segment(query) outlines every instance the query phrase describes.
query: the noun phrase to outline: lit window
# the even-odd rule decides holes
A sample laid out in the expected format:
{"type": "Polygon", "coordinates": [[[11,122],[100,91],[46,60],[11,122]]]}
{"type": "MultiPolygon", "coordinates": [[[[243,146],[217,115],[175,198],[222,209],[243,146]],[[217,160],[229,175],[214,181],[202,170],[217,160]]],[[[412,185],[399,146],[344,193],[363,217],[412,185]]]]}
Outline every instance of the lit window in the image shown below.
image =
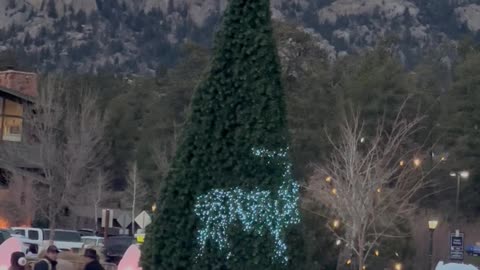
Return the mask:
{"type": "Polygon", "coordinates": [[[17,142],[21,141],[22,137],[22,132],[23,118],[22,120],[23,112],[23,108],[21,104],[10,100],[5,99],[3,111],[3,117],[1,117],[2,125],[2,139],[8,141],[12,141],[17,142]]]}
{"type": "Polygon", "coordinates": [[[4,115],[9,116],[13,116],[22,117],[23,115],[23,108],[21,104],[7,99],[6,98],[5,103],[4,115]]]}
{"type": "Polygon", "coordinates": [[[15,117],[10,117],[4,116],[3,119],[3,140],[8,141],[20,142],[21,141],[22,133],[22,124],[23,120],[21,118],[15,117]]]}

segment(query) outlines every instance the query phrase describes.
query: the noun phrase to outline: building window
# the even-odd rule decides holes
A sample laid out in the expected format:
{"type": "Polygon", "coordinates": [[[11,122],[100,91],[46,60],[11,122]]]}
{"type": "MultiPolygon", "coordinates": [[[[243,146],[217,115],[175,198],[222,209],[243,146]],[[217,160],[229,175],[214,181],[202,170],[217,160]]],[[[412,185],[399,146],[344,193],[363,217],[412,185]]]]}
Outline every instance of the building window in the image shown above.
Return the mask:
{"type": "Polygon", "coordinates": [[[8,141],[19,142],[22,140],[23,112],[23,108],[22,104],[6,99],[0,98],[0,103],[2,104],[0,107],[2,114],[0,117],[2,132],[2,140],[8,141]]]}
{"type": "Polygon", "coordinates": [[[11,174],[7,171],[2,169],[0,169],[0,189],[7,189],[9,187],[9,183],[11,178],[11,174]]]}
{"type": "Polygon", "coordinates": [[[70,215],[70,209],[67,207],[65,207],[64,210],[64,215],[65,217],[69,217],[70,215]]]}

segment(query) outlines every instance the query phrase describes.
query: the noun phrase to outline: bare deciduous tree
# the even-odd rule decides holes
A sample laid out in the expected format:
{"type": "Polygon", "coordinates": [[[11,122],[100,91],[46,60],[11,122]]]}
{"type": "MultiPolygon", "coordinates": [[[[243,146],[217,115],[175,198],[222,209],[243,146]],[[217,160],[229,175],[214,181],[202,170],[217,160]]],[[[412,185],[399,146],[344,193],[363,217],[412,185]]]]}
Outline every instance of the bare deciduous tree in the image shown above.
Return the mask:
{"type": "Polygon", "coordinates": [[[421,171],[420,160],[415,156],[421,152],[421,146],[412,146],[409,140],[418,129],[421,118],[417,117],[410,121],[403,119],[401,112],[389,127],[383,121],[379,123],[373,137],[365,138],[364,126],[360,119],[359,113],[352,113],[353,117],[349,120],[345,120],[341,126],[338,141],[329,138],[333,148],[330,160],[321,165],[315,166],[315,171],[307,187],[307,197],[321,204],[327,211],[327,217],[330,221],[328,226],[338,239],[342,241],[351,252],[357,263],[358,269],[362,270],[367,260],[381,241],[389,237],[403,237],[398,231],[397,226],[407,219],[414,211],[420,198],[419,191],[430,185],[431,181],[426,178],[429,172],[421,171]]]}
{"type": "MultiPolygon", "coordinates": [[[[165,184],[165,180],[169,172],[170,168],[170,162],[166,148],[167,147],[159,147],[160,144],[155,144],[158,146],[152,148],[152,157],[157,168],[159,172],[159,185],[155,187],[156,193],[154,194],[155,198],[158,198],[160,191],[164,188],[165,184]]],[[[172,152],[175,151],[176,146],[175,141],[173,141],[172,146],[172,152]]]]}
{"type": "Polygon", "coordinates": [[[93,202],[95,217],[94,215],[95,223],[95,228],[96,232],[99,232],[98,221],[99,216],[98,218],[99,207],[103,200],[104,200],[106,191],[111,187],[110,182],[108,177],[106,173],[101,171],[100,171],[95,179],[95,189],[93,192],[89,186],[87,192],[88,192],[92,195],[92,199],[91,201],[93,202]]]}
{"type": "Polygon", "coordinates": [[[138,170],[137,162],[134,162],[131,169],[129,177],[127,179],[127,187],[126,191],[129,199],[131,200],[132,206],[132,223],[131,230],[132,234],[135,234],[135,223],[136,211],[138,207],[138,202],[145,202],[144,200],[148,193],[148,190],[145,184],[139,175],[138,170]]]}
{"type": "Polygon", "coordinates": [[[28,176],[34,180],[38,210],[48,219],[50,231],[50,240],[53,241],[58,216],[65,208],[75,205],[82,186],[88,184],[87,180],[101,165],[101,157],[104,152],[103,138],[105,122],[102,115],[97,106],[97,98],[90,89],[80,88],[75,91],[67,88],[65,82],[58,78],[51,76],[42,83],[39,95],[31,105],[24,105],[24,124],[26,128],[25,136],[31,138],[33,147],[25,152],[25,143],[4,148],[4,152],[1,161],[3,165],[17,174],[28,176]]]}

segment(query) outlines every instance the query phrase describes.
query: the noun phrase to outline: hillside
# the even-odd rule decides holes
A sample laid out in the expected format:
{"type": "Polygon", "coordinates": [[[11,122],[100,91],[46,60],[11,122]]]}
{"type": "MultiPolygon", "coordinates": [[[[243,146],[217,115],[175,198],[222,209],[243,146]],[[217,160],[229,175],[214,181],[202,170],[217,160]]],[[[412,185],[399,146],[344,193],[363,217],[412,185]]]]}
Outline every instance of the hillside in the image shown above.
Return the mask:
{"type": "MultiPolygon", "coordinates": [[[[211,45],[212,35],[219,21],[221,12],[225,7],[227,0],[142,0],[135,1],[115,0],[1,0],[0,5],[0,50],[15,49],[22,63],[42,71],[51,70],[65,70],[79,72],[117,72],[153,73],[162,66],[168,66],[176,61],[180,45],[188,41],[200,44],[207,47],[211,45]]],[[[480,1],[476,0],[272,0],[273,17],[277,20],[286,21],[299,26],[316,37],[331,58],[375,45],[381,37],[395,38],[399,55],[406,65],[419,57],[426,48],[436,47],[440,44],[452,45],[466,35],[476,35],[480,29],[480,1]]]]}

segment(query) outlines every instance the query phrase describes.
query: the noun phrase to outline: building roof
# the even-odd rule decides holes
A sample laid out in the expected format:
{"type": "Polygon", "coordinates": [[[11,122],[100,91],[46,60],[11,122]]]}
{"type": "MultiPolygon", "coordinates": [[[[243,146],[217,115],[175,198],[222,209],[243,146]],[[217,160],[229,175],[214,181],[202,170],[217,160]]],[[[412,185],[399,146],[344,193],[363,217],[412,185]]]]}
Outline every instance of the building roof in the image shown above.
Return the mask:
{"type": "MultiPolygon", "coordinates": [[[[81,217],[94,218],[95,216],[95,211],[93,207],[94,206],[76,206],[71,208],[72,211],[76,216],[81,217]]],[[[125,217],[127,222],[131,224],[131,211],[124,210],[118,209],[110,209],[113,210],[113,219],[117,219],[125,217]]],[[[102,216],[102,209],[98,207],[97,212],[97,217],[101,218],[102,216]]]]}
{"type": "Polygon", "coordinates": [[[0,87],[0,93],[3,93],[20,99],[24,101],[30,102],[32,103],[34,102],[34,98],[30,96],[25,95],[18,91],[1,86],[0,87]]]}

